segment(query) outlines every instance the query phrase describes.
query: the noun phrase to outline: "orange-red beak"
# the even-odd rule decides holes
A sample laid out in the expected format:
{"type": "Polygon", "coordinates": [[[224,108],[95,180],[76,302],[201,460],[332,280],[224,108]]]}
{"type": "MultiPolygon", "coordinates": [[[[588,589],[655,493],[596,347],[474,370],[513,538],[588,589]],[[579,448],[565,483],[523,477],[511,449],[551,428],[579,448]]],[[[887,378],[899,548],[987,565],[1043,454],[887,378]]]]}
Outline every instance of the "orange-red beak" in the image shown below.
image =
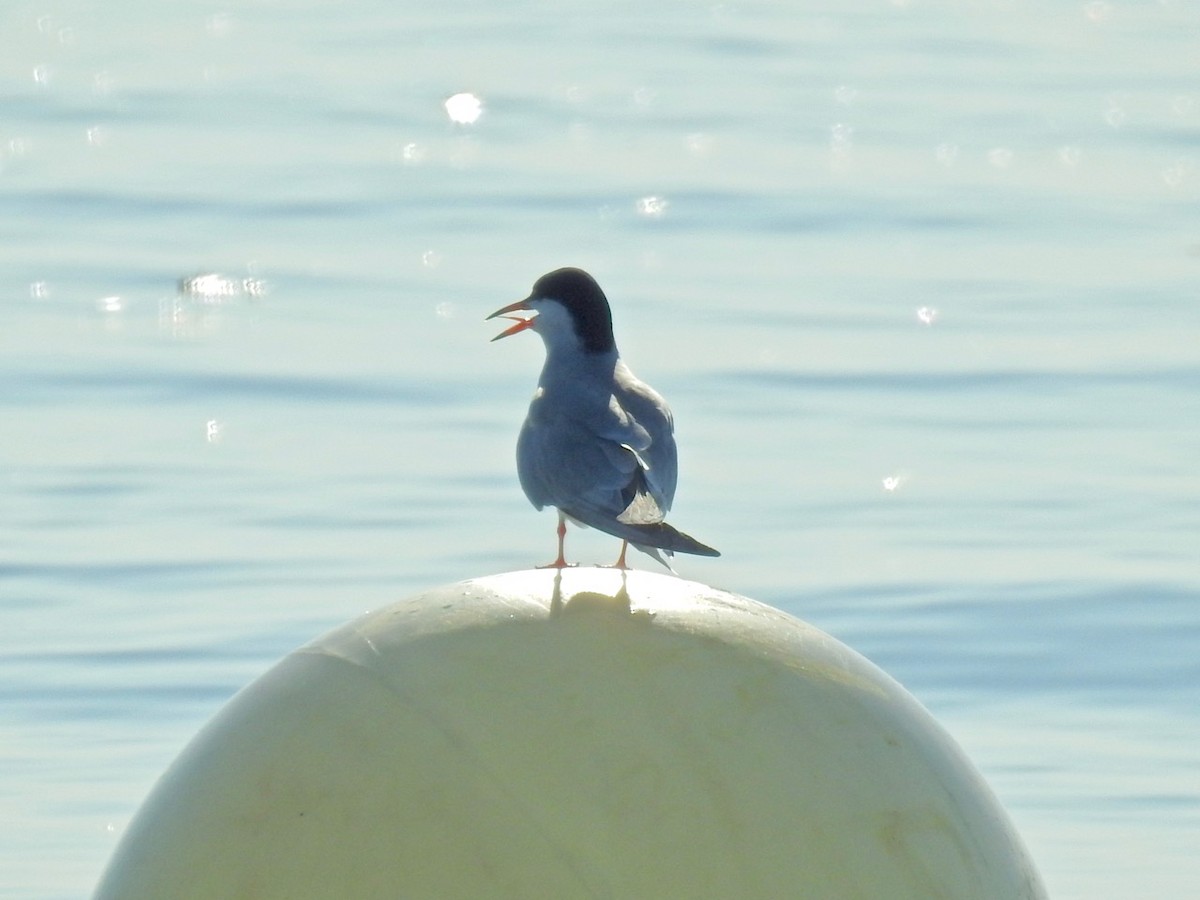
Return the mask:
{"type": "Polygon", "coordinates": [[[489,320],[501,316],[511,320],[516,323],[494,337],[493,341],[515,334],[532,327],[536,316],[522,317],[507,314],[517,311],[529,309],[528,299],[515,302],[495,311],[485,319],[489,320]]]}

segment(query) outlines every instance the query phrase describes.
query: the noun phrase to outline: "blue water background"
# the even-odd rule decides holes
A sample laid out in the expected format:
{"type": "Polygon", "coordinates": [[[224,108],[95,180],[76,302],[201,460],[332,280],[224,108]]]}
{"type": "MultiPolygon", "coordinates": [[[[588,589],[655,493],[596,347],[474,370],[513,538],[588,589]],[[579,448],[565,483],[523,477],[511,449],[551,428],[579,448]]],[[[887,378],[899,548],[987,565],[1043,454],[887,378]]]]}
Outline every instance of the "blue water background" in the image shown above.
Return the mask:
{"type": "MultiPolygon", "coordinates": [[[[0,897],[86,896],[144,794],[191,736],[232,694],[297,645],[361,612],[435,585],[546,561],[553,550],[553,516],[530,509],[515,480],[512,446],[542,355],[533,337],[492,344],[484,317],[559,264],[590,268],[610,294],[623,355],[673,403],[682,452],[674,522],[725,554],[677,561],[681,574],[780,606],[841,638],[905,684],[954,735],[1000,796],[1057,898],[1200,896],[1200,66],[1200,6],[1181,0],[1155,2],[553,3],[278,2],[88,4],[18,1],[0,11],[0,897]],[[475,122],[451,122],[444,101],[465,92],[482,103],[475,122]]],[[[574,532],[568,550],[582,561],[612,561],[612,539],[574,532]]]]}

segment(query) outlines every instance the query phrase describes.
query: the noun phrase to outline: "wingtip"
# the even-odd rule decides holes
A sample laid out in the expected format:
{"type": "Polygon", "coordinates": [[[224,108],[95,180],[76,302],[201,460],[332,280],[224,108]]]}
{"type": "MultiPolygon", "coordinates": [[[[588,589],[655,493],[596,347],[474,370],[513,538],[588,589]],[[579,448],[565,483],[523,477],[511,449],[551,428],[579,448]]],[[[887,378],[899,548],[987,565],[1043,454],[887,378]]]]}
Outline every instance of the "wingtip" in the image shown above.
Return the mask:
{"type": "Polygon", "coordinates": [[[720,552],[665,523],[648,526],[634,526],[642,533],[652,537],[647,543],[670,553],[681,553],[709,557],[720,557],[720,552]]]}

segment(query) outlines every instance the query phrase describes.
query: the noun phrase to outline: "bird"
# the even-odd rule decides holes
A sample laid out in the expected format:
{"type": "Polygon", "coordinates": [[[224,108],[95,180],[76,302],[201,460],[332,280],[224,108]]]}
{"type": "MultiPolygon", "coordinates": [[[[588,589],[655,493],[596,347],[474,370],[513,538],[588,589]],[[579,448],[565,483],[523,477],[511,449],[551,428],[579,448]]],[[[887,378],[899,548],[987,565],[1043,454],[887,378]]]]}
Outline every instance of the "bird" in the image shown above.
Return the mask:
{"type": "Polygon", "coordinates": [[[625,571],[628,546],[648,554],[674,573],[668,558],[677,552],[717,558],[721,553],[664,522],[676,493],[677,457],[672,411],[660,394],[635,376],[619,355],[615,342],[609,301],[595,279],[581,268],[563,267],[538,277],[529,296],[496,310],[486,318],[504,317],[515,322],[491,341],[531,330],[542,338],[547,355],[517,442],[517,471],[522,489],[536,510],[554,506],[558,513],[558,552],[555,560],[543,568],[565,568],[564,544],[567,522],[592,527],[623,540],[615,567],[625,571]]]}

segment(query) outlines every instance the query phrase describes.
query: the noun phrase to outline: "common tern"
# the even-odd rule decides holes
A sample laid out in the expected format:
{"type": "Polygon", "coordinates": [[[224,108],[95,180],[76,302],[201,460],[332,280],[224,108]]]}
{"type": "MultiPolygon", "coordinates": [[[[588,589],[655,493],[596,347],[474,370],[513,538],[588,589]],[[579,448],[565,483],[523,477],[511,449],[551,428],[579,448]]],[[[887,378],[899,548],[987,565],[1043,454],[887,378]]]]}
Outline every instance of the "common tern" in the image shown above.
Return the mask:
{"type": "Polygon", "coordinates": [[[626,551],[630,544],[674,571],[666,558],[678,552],[714,557],[721,554],[664,522],[675,495],[677,476],[677,457],[671,410],[662,396],[632,373],[617,353],[608,300],[596,281],[580,268],[560,268],[537,279],[529,296],[489,314],[488,319],[502,316],[515,322],[492,341],[530,329],[542,336],[547,356],[517,444],[517,472],[524,492],[535,508],[556,507],[558,514],[558,556],[548,567],[565,567],[564,544],[567,521],[601,530],[624,541],[615,567],[626,569],[626,551]],[[532,316],[513,315],[532,311],[532,316]]]}

